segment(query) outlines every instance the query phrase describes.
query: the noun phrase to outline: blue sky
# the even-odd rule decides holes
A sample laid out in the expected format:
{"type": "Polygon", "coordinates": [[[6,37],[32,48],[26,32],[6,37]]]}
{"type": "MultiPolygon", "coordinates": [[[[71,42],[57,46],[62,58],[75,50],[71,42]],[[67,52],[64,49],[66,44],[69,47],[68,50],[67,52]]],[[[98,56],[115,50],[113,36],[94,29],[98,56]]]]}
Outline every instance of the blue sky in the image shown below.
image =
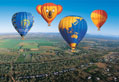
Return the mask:
{"type": "Polygon", "coordinates": [[[11,22],[11,18],[14,13],[19,12],[24,12],[22,11],[30,12],[34,15],[35,19],[35,21],[34,25],[30,31],[31,32],[59,32],[58,29],[58,25],[61,19],[62,18],[69,15],[77,15],[82,17],[87,21],[88,27],[88,33],[91,34],[108,35],[112,35],[119,36],[119,0],[0,0],[0,29],[0,33],[7,33],[16,32],[16,31],[13,26],[11,22]],[[53,22],[52,21],[51,27],[48,27],[48,26],[44,19],[38,14],[36,10],[36,6],[40,4],[49,3],[47,2],[52,2],[56,4],[59,4],[63,6],[63,10],[61,14],[57,16],[53,22]],[[101,9],[106,11],[108,15],[108,17],[107,21],[102,27],[100,32],[99,32],[91,20],[90,15],[93,10],[97,10],[95,9],[101,9]]]}

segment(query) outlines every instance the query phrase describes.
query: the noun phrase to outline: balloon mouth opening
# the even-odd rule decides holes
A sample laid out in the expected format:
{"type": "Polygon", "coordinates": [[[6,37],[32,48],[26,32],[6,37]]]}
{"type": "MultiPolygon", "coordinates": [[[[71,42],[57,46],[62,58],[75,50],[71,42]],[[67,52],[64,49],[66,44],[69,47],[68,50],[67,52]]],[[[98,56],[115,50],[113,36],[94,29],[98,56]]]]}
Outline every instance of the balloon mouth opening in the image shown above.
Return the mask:
{"type": "Polygon", "coordinates": [[[75,43],[71,43],[70,46],[72,49],[75,49],[77,44],[75,43]]]}

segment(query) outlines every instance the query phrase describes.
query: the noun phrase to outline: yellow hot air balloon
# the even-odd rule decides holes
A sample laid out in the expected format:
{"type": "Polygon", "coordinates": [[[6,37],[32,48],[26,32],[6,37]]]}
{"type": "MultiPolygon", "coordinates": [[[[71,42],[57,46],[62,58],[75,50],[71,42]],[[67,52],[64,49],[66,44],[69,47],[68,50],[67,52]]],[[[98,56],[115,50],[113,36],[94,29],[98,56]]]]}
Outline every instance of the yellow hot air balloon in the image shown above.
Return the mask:
{"type": "Polygon", "coordinates": [[[91,13],[91,18],[94,24],[95,24],[99,31],[100,31],[101,26],[106,22],[107,18],[107,13],[103,10],[96,10],[91,13]]]}

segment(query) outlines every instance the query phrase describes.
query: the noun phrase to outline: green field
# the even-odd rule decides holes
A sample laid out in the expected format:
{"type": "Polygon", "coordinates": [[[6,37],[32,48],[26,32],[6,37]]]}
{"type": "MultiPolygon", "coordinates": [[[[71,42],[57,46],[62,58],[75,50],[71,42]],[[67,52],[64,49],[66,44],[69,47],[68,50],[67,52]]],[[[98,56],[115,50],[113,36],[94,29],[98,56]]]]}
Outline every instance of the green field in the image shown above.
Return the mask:
{"type": "MultiPolygon", "coordinates": [[[[28,40],[13,39],[3,39],[1,40],[0,41],[0,50],[10,50],[10,52],[8,52],[4,51],[4,54],[10,54],[14,53],[17,54],[15,55],[19,57],[15,58],[14,59],[13,57],[14,61],[19,62],[28,62],[32,61],[32,58],[30,54],[37,54],[46,52],[43,50],[38,50],[43,48],[39,48],[42,46],[53,46],[53,44],[57,42],[53,41],[55,42],[43,39],[28,40]],[[33,49],[39,49],[35,51],[30,50],[33,49]],[[20,51],[22,49],[25,51],[20,51]]],[[[5,58],[7,58],[6,56],[5,58]]]]}
{"type": "Polygon", "coordinates": [[[35,40],[25,40],[11,39],[3,39],[5,40],[0,40],[0,48],[6,48],[11,49],[9,48],[15,49],[19,49],[20,47],[23,48],[23,49],[26,48],[30,48],[28,49],[35,48],[39,48],[41,46],[53,46],[54,42],[48,41],[43,39],[39,40],[41,39],[35,40]],[[22,46],[23,47],[21,47],[21,46],[22,46]]]}
{"type": "MultiPolygon", "coordinates": [[[[25,40],[21,40],[17,38],[12,37],[14,38],[5,39],[6,37],[2,39],[0,39],[0,82],[12,82],[13,77],[15,80],[14,82],[69,82],[94,82],[98,82],[96,77],[100,78],[99,82],[112,82],[114,81],[109,79],[113,76],[114,77],[119,76],[118,68],[119,68],[119,41],[115,40],[109,40],[94,38],[87,38],[82,41],[78,46],[77,44],[76,52],[72,53],[70,48],[66,42],[61,38],[55,35],[53,36],[50,35],[44,38],[44,35],[43,35],[39,37],[36,37],[40,35],[36,35],[36,36],[31,38],[31,36],[26,38],[25,40]],[[88,78],[89,76],[93,77],[89,80],[88,78]],[[112,74],[109,77],[108,74],[112,74]],[[109,69],[109,71],[106,70],[109,69]]],[[[119,82],[118,79],[116,80],[119,82]]]]}
{"type": "Polygon", "coordinates": [[[0,40],[0,48],[17,48],[18,50],[19,46],[16,45],[18,44],[22,41],[18,40],[7,39],[5,40],[0,40]]]}

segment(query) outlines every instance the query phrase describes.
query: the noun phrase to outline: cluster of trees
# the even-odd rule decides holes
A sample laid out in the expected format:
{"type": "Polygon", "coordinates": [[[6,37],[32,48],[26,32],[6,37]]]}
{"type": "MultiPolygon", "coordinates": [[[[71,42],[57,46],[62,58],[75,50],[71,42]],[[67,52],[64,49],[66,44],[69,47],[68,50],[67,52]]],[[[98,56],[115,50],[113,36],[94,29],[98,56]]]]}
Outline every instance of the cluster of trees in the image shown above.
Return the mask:
{"type": "MultiPolygon", "coordinates": [[[[43,74],[51,74],[55,72],[59,72],[59,71],[75,67],[77,68],[82,66],[80,65],[84,65],[89,66],[87,65],[90,61],[89,62],[91,55],[90,56],[86,55],[75,55],[69,54],[71,55],[66,55],[66,58],[64,53],[64,59],[62,56],[62,59],[61,59],[59,55],[55,55],[54,57],[58,58],[56,57],[58,56],[59,59],[48,60],[48,59],[44,61],[42,60],[43,61],[31,62],[17,62],[5,64],[2,64],[0,65],[1,69],[0,74],[5,74],[0,76],[2,77],[0,78],[8,80],[9,79],[5,79],[9,77],[12,78],[8,75],[9,76],[5,76],[8,74],[10,74],[15,78],[13,79],[19,80],[19,78],[20,77],[24,77],[36,75],[43,74]]],[[[47,57],[47,55],[40,55],[40,57],[47,57]]],[[[40,78],[35,78],[35,80],[39,79],[40,78]]],[[[20,79],[21,80],[25,81],[25,79],[20,79]]],[[[35,55],[33,54],[32,54],[33,56],[35,55]]],[[[39,55],[38,53],[37,55],[39,55]]],[[[52,77],[54,77],[53,75],[52,77]]],[[[45,78],[47,78],[46,76],[45,78]]],[[[42,78],[41,79],[42,81],[42,78]]]]}
{"type": "Polygon", "coordinates": [[[17,57],[14,53],[14,55],[12,55],[0,54],[0,63],[6,63],[15,61],[17,57]]]}
{"type": "MultiPolygon", "coordinates": [[[[51,36],[52,37],[47,39],[51,41],[58,40],[59,42],[59,44],[55,44],[52,46],[56,47],[57,45],[58,49],[53,49],[49,51],[46,51],[46,53],[46,54],[40,53],[33,52],[25,54],[21,53],[18,51],[17,50],[18,55],[0,55],[0,62],[5,62],[0,64],[0,82],[10,82],[14,79],[11,78],[13,78],[18,81],[18,80],[21,82],[41,82],[39,81],[46,82],[87,82],[91,80],[92,82],[96,82],[97,81],[96,77],[99,77],[101,80],[109,82],[107,81],[109,81],[106,74],[105,76],[103,73],[105,71],[101,72],[99,71],[89,72],[89,70],[95,70],[93,69],[102,70],[95,66],[90,67],[89,63],[94,63],[101,62],[102,57],[112,50],[117,52],[118,50],[118,43],[117,41],[115,46],[115,44],[109,41],[109,42],[94,40],[93,39],[94,43],[90,43],[82,42],[77,48],[77,52],[73,53],[70,52],[69,47],[61,38],[59,40],[56,36],[55,39],[51,36]],[[22,55],[21,59],[27,60],[28,56],[29,55],[30,55],[31,61],[26,62],[28,61],[19,62],[17,60],[17,58],[20,54],[20,56],[22,55]],[[67,70],[69,71],[65,70],[71,68],[76,68],[76,70],[71,71],[67,70]],[[109,50],[103,50],[102,48],[103,46],[108,47],[109,50]],[[30,76],[38,76],[36,75],[40,75],[39,77],[31,78],[27,78],[30,76]],[[84,49],[85,46],[91,46],[91,49],[84,49]],[[88,76],[92,76],[92,78],[90,80],[86,78],[90,77],[88,76]],[[47,54],[48,53],[53,53],[56,55],[53,55],[47,54]],[[111,48],[109,47],[112,45],[113,45],[111,48]],[[23,79],[22,77],[27,77],[23,79]],[[63,72],[66,71],[68,72],[63,72]],[[115,48],[116,45],[116,49],[115,48]],[[88,67],[85,67],[86,66],[88,67]],[[42,76],[44,77],[41,77],[42,76]]],[[[119,70],[116,70],[116,68],[114,66],[109,68],[112,70],[110,71],[113,75],[114,69],[118,74],[119,70]]],[[[25,52],[30,52],[30,49],[24,48],[25,52]]],[[[102,62],[105,63],[107,62],[102,62]]],[[[22,49],[22,46],[21,47],[22,49]]]]}

